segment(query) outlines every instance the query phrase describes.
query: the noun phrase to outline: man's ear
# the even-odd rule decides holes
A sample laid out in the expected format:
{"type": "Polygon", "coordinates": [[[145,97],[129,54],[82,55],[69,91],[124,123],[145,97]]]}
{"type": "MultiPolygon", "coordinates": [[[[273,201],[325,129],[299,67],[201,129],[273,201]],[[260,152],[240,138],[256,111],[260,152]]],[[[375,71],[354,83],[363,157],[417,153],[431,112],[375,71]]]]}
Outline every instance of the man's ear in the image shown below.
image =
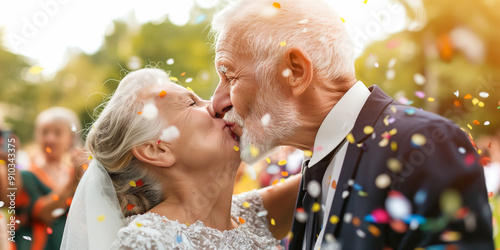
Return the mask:
{"type": "Polygon", "coordinates": [[[309,86],[312,82],[313,74],[312,62],[309,56],[305,51],[300,48],[296,47],[291,47],[285,52],[285,56],[284,60],[287,67],[287,71],[290,73],[285,76],[288,80],[288,83],[292,91],[293,95],[298,96],[302,94],[309,86]]]}
{"type": "Polygon", "coordinates": [[[148,164],[161,167],[171,167],[176,161],[175,156],[166,143],[161,143],[152,142],[137,146],[132,148],[132,151],[135,157],[141,161],[148,164]]]}

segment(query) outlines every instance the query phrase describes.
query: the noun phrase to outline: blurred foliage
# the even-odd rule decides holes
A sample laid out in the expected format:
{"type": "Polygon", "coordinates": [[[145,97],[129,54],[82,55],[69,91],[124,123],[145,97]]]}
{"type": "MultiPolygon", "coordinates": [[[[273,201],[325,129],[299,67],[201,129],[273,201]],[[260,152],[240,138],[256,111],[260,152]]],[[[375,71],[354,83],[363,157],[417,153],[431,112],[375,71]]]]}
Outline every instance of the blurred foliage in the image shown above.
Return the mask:
{"type": "Polygon", "coordinates": [[[499,0],[458,1],[454,0],[423,0],[420,8],[413,7],[407,0],[395,0],[406,7],[410,22],[407,30],[391,35],[384,40],[375,42],[367,47],[363,53],[356,61],[357,78],[368,85],[377,84],[392,97],[405,103],[409,100],[411,105],[440,114],[454,121],[475,137],[485,134],[493,134],[499,129],[500,119],[500,102],[500,29],[499,0]],[[481,91],[489,94],[488,98],[481,97],[481,91]],[[424,99],[422,94],[416,91],[422,91],[425,95],[424,99]],[[484,125],[487,120],[491,125],[484,125]],[[457,90],[459,97],[454,94],[457,90]]]}
{"type": "MultiPolygon", "coordinates": [[[[209,36],[209,21],[214,11],[195,8],[191,11],[193,19],[191,23],[181,27],[171,24],[167,19],[160,23],[148,23],[141,25],[136,24],[134,20],[118,21],[113,22],[113,32],[107,36],[101,48],[93,54],[86,54],[79,51],[71,51],[67,64],[50,80],[45,80],[39,75],[29,73],[30,66],[26,59],[0,48],[0,103],[8,103],[1,109],[6,111],[5,122],[13,127],[23,142],[33,141],[34,122],[37,114],[46,109],[53,106],[62,106],[73,110],[79,115],[83,128],[88,128],[93,121],[95,109],[113,93],[121,79],[130,71],[145,67],[155,67],[163,69],[170,73],[170,77],[176,77],[181,85],[192,88],[202,98],[209,99],[218,82],[218,76],[213,66],[214,54],[211,48],[209,36]],[[173,64],[169,65],[165,62],[170,58],[174,60],[173,64]],[[194,79],[189,83],[185,83],[188,78],[194,79]]],[[[82,131],[82,136],[86,133],[82,131]]]]}

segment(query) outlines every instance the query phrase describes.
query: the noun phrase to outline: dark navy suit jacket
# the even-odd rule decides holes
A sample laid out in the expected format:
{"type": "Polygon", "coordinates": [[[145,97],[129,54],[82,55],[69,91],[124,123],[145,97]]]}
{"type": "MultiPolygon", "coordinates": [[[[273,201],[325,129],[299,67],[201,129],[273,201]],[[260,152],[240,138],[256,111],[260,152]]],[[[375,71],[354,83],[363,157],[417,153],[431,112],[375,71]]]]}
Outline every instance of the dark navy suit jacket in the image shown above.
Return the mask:
{"type": "MultiPolygon", "coordinates": [[[[479,162],[479,157],[465,132],[451,121],[437,115],[397,103],[376,86],[369,87],[371,93],[357,119],[352,132],[356,142],[349,144],[338,182],[330,213],[327,217],[338,216],[338,224],[327,223],[325,234],[332,234],[343,249],[385,249],[412,250],[416,248],[441,249],[445,245],[459,247],[451,249],[493,249],[491,212],[489,206],[483,170],[479,162]],[[401,230],[386,223],[374,223],[369,216],[375,209],[385,209],[385,203],[390,191],[398,192],[403,195],[411,202],[412,214],[420,217],[422,223],[416,230],[408,229],[399,222],[401,230]],[[374,180],[381,174],[389,175],[392,183],[386,188],[378,188],[374,180]],[[384,147],[379,144],[382,139],[382,134],[396,128],[398,132],[389,138],[390,143],[384,147]],[[391,157],[402,163],[402,169],[398,171],[389,170],[387,163],[391,157]],[[412,145],[412,137],[415,133],[426,137],[424,146],[412,145]],[[368,125],[374,128],[375,138],[364,133],[363,128],[368,125]],[[452,201],[461,201],[461,210],[454,212],[452,201]],[[449,205],[454,215],[448,215],[441,209],[449,205]],[[460,233],[456,234],[442,234],[447,230],[460,233]],[[350,193],[345,199],[341,196],[346,190],[350,193]],[[344,221],[346,213],[353,219],[344,221]],[[397,149],[391,147],[391,142],[397,143],[397,149]],[[459,199],[453,198],[453,194],[458,194],[459,199]]],[[[305,230],[305,223],[294,220],[292,230],[293,234],[289,249],[302,249],[305,230]]],[[[296,208],[303,207],[302,200],[306,192],[301,184],[296,208]]],[[[307,212],[312,208],[304,207],[307,212]]]]}

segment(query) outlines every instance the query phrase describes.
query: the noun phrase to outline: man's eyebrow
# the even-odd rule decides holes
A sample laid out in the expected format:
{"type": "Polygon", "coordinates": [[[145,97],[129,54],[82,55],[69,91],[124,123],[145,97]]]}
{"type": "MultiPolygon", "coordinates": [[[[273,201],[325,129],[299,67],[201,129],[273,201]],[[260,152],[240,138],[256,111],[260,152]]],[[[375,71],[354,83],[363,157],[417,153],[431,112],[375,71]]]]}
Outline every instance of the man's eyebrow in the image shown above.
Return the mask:
{"type": "Polygon", "coordinates": [[[227,71],[227,67],[224,65],[220,65],[217,70],[220,71],[218,72],[224,75],[226,75],[227,71]]]}

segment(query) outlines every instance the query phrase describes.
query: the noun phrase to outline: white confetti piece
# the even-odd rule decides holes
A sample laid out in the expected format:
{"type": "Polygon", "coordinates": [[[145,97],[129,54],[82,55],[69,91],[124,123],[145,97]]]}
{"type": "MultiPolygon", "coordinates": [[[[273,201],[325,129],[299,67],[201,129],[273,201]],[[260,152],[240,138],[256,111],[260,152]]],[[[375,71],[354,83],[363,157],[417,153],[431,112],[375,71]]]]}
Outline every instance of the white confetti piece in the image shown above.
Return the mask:
{"type": "Polygon", "coordinates": [[[258,218],[259,217],[263,217],[267,216],[268,212],[265,210],[263,211],[261,211],[257,213],[258,218]]]}
{"type": "Polygon", "coordinates": [[[346,223],[350,223],[352,221],[352,217],[353,217],[352,213],[346,213],[344,216],[344,222],[346,223]]]}
{"type": "Polygon", "coordinates": [[[295,214],[295,218],[298,222],[303,223],[305,223],[306,222],[308,217],[307,213],[306,213],[302,211],[297,211],[295,214]]]}
{"type": "Polygon", "coordinates": [[[360,238],[365,238],[366,234],[365,232],[360,229],[358,229],[357,228],[356,233],[360,238]]]}
{"type": "Polygon", "coordinates": [[[291,75],[292,71],[288,68],[284,70],[283,69],[282,76],[285,77],[289,77],[291,75]]]}
{"type": "Polygon", "coordinates": [[[381,174],[376,178],[375,183],[378,188],[383,189],[387,188],[391,183],[391,179],[390,179],[389,175],[385,174],[381,174]]]}
{"type": "Polygon", "coordinates": [[[489,93],[485,92],[481,92],[480,91],[479,96],[483,98],[488,98],[489,97],[489,93]]]}
{"type": "Polygon", "coordinates": [[[458,99],[459,95],[459,91],[458,90],[453,93],[458,99]]]}
{"type": "Polygon", "coordinates": [[[261,122],[264,127],[267,127],[269,123],[271,118],[270,114],[266,114],[261,118],[261,122]]]}
{"type": "Polygon", "coordinates": [[[385,207],[389,215],[394,219],[402,220],[411,214],[411,204],[410,202],[405,196],[398,192],[394,191],[390,192],[388,197],[385,202],[385,207]]]}
{"type": "Polygon", "coordinates": [[[321,192],[321,186],[318,181],[313,180],[309,182],[307,186],[307,191],[311,196],[311,197],[315,198],[319,197],[319,196],[321,192]]]}
{"type": "Polygon", "coordinates": [[[174,60],[175,59],[171,58],[166,61],[167,65],[173,65],[174,64],[174,60]]]}
{"type": "Polygon", "coordinates": [[[75,124],[71,124],[71,130],[72,132],[76,132],[77,130],[77,128],[75,124]]]}
{"type": "Polygon", "coordinates": [[[392,69],[392,67],[393,69],[395,65],[397,61],[397,59],[396,58],[392,58],[389,62],[388,67],[392,69]]]}
{"type": "Polygon", "coordinates": [[[61,208],[58,208],[56,209],[51,212],[51,216],[55,218],[56,218],[64,214],[65,213],[65,209],[61,208]]]}
{"type": "Polygon", "coordinates": [[[345,190],[344,192],[343,190],[342,197],[343,199],[347,198],[349,195],[350,194],[349,191],[345,190]]]}
{"type": "Polygon", "coordinates": [[[490,122],[489,121],[485,121],[484,124],[486,126],[490,125],[490,122]]]}
{"type": "Polygon", "coordinates": [[[465,154],[466,153],[466,149],[462,147],[459,147],[458,150],[460,154],[465,154]]]}
{"type": "Polygon", "coordinates": [[[417,85],[421,85],[425,84],[426,80],[426,79],[422,74],[418,73],[414,75],[414,80],[417,85]]]}
{"type": "Polygon", "coordinates": [[[378,68],[379,67],[379,63],[377,62],[375,62],[374,65],[374,67],[378,68]]]}
{"type": "Polygon", "coordinates": [[[30,241],[32,240],[31,237],[27,236],[23,236],[23,239],[30,241]]]}
{"type": "Polygon", "coordinates": [[[187,78],[185,82],[188,83],[192,82],[193,80],[193,78],[187,78]]]}
{"type": "Polygon", "coordinates": [[[386,78],[389,80],[393,80],[395,78],[396,72],[394,69],[391,69],[387,71],[386,74],[386,78]]]}
{"type": "Polygon", "coordinates": [[[171,126],[165,129],[164,129],[160,138],[161,141],[164,142],[170,142],[180,137],[180,133],[176,126],[171,126]]]}
{"type": "Polygon", "coordinates": [[[4,202],[2,201],[0,201],[0,208],[4,206],[4,202]]]}
{"type": "Polygon", "coordinates": [[[156,106],[152,103],[147,103],[143,108],[142,113],[143,111],[142,116],[145,117],[147,119],[152,119],[156,118],[158,114],[158,110],[156,106]]]}

